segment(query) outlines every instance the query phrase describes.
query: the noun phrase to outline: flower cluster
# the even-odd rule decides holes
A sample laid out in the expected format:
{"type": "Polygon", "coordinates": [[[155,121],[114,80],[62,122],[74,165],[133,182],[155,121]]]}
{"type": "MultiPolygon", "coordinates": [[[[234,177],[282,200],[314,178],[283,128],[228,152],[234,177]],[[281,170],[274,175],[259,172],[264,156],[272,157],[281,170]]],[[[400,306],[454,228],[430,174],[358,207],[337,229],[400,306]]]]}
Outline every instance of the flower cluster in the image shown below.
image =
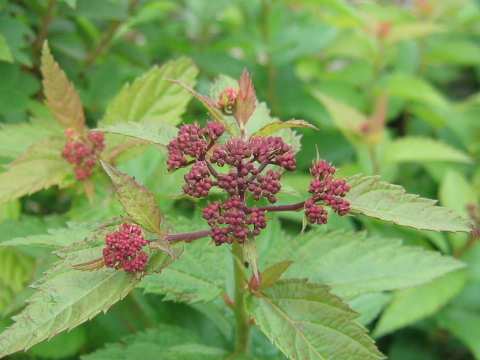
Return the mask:
{"type": "Polygon", "coordinates": [[[248,207],[245,202],[250,196],[255,202],[263,198],[274,204],[277,200],[276,196],[281,188],[280,180],[282,172],[277,170],[290,171],[295,170],[295,151],[279,137],[254,137],[247,140],[241,139],[231,139],[220,145],[216,145],[215,140],[225,132],[224,126],[210,121],[203,130],[197,125],[185,125],[181,127],[178,137],[171,141],[168,146],[169,154],[167,162],[170,171],[189,165],[193,165],[190,170],[184,177],[185,183],[183,190],[185,194],[198,198],[208,196],[212,188],[216,186],[229,195],[224,203],[217,201],[211,204],[204,209],[203,217],[209,222],[212,232],[212,237],[216,244],[230,243],[235,240],[242,244],[248,235],[257,236],[262,228],[266,228],[265,213],[256,207],[248,207]],[[225,173],[216,172],[215,166],[221,168],[227,166],[231,168],[225,173]],[[207,158],[206,154],[211,152],[211,156],[207,158]],[[207,138],[211,139],[207,145],[207,138]]]}
{"type": "Polygon", "coordinates": [[[93,172],[93,168],[97,165],[97,161],[99,154],[104,148],[104,134],[97,132],[88,132],[86,139],[81,138],[72,133],[71,129],[67,129],[66,134],[68,138],[72,138],[74,141],[67,142],[62,152],[62,157],[66,159],[68,162],[76,165],[74,171],[76,175],[76,179],[79,181],[83,180],[92,176],[93,172]]]}
{"type": "Polygon", "coordinates": [[[223,111],[228,113],[230,110],[231,112],[234,106],[235,106],[238,94],[237,90],[233,88],[226,88],[225,90],[220,93],[218,97],[218,101],[216,103],[216,107],[223,111]]]}
{"type": "Polygon", "coordinates": [[[140,250],[147,245],[147,241],[143,238],[142,230],[138,227],[129,223],[125,223],[120,226],[118,231],[106,235],[106,246],[103,250],[103,258],[107,267],[118,269],[123,268],[125,272],[143,271],[146,265],[148,258],[148,254],[140,250]]]}
{"type": "Polygon", "coordinates": [[[310,223],[325,224],[327,221],[327,213],[321,205],[316,204],[321,203],[330,207],[342,217],[350,210],[350,205],[348,201],[342,199],[351,188],[346,184],[344,179],[334,179],[336,168],[322,159],[321,161],[314,163],[310,171],[314,178],[310,183],[308,190],[312,195],[305,203],[305,213],[310,223]]]}

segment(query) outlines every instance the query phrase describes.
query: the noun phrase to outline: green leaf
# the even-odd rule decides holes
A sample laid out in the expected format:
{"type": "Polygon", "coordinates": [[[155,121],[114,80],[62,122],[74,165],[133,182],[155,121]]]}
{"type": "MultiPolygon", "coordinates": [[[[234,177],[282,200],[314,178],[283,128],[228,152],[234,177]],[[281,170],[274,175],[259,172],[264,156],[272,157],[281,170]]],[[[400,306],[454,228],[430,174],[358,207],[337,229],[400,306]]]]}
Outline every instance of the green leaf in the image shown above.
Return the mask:
{"type": "Polygon", "coordinates": [[[274,284],[281,276],[293,263],[293,261],[287,261],[282,261],[275,264],[269,267],[262,272],[262,276],[261,283],[259,287],[259,291],[265,290],[274,284]]]}
{"type": "Polygon", "coordinates": [[[96,131],[123,135],[147,141],[153,144],[167,146],[172,139],[176,137],[178,133],[178,129],[174,126],[167,123],[143,123],[130,122],[126,123],[120,123],[101,127],[93,130],[96,131]]]}
{"type": "Polygon", "coordinates": [[[344,103],[322,93],[314,91],[312,93],[315,98],[316,98],[323,104],[333,121],[346,138],[353,142],[357,139],[358,135],[363,124],[365,124],[367,120],[365,115],[364,115],[356,109],[344,103]]]}
{"type": "Polygon", "coordinates": [[[56,122],[36,119],[34,121],[18,124],[3,124],[0,128],[0,156],[11,158],[15,158],[19,157],[27,151],[30,146],[51,136],[59,135],[63,135],[61,129],[56,122]]]}
{"type": "Polygon", "coordinates": [[[451,308],[437,315],[438,326],[443,329],[446,330],[456,336],[460,341],[466,345],[476,359],[480,359],[480,315],[475,312],[470,312],[463,309],[451,308]]]}
{"type": "Polygon", "coordinates": [[[42,51],[41,66],[41,70],[43,77],[43,88],[46,99],[46,103],[52,114],[59,122],[62,128],[70,128],[74,129],[81,134],[85,124],[85,120],[83,108],[79,95],[74,86],[68,79],[66,75],[55,61],[46,42],[45,41],[42,51]]]}
{"type": "Polygon", "coordinates": [[[71,358],[78,354],[87,343],[88,341],[88,335],[85,327],[80,326],[69,332],[62,333],[47,342],[42,342],[29,349],[28,353],[39,358],[56,359],[60,359],[71,358]]]}
{"type": "Polygon", "coordinates": [[[178,60],[168,62],[160,67],[154,67],[145,74],[137,79],[131,84],[126,84],[114,99],[109,103],[104,116],[99,125],[101,127],[117,123],[136,122],[166,122],[173,125],[178,124],[181,120],[181,116],[184,112],[190,96],[175,85],[163,78],[172,78],[187,84],[194,86],[198,70],[191,60],[186,58],[182,58],[178,60]]]}
{"type": "Polygon", "coordinates": [[[0,281],[7,286],[14,292],[18,292],[22,290],[30,279],[31,274],[34,270],[35,262],[33,258],[14,249],[0,249],[0,262],[2,265],[0,268],[0,281]]]}
{"type": "Polygon", "coordinates": [[[198,360],[216,360],[224,358],[225,355],[227,355],[227,350],[199,344],[183,344],[181,345],[173,346],[163,359],[168,360],[189,360],[193,359],[198,360]]]}
{"type": "Polygon", "coordinates": [[[435,280],[431,283],[409,289],[402,290],[398,291],[394,294],[392,302],[387,306],[375,328],[373,335],[375,337],[380,337],[434,314],[458,294],[465,284],[466,278],[464,271],[457,271],[435,280]]]}
{"type": "Polygon", "coordinates": [[[318,128],[304,120],[292,119],[284,122],[278,121],[280,122],[273,122],[266,125],[262,128],[251,135],[252,137],[257,136],[268,136],[282,129],[288,128],[299,127],[309,128],[313,129],[318,130],[318,128]]]}
{"type": "Polygon", "coordinates": [[[198,344],[200,341],[197,335],[183,328],[163,324],[153,329],[150,329],[144,332],[128,336],[123,339],[121,344],[112,344],[103,349],[97,351],[91,354],[85,355],[80,358],[83,360],[104,360],[108,359],[123,360],[161,360],[165,358],[171,349],[179,345],[192,344],[198,344]]]}
{"type": "Polygon", "coordinates": [[[0,203],[7,202],[49,187],[55,185],[62,187],[69,185],[73,179],[73,172],[66,162],[60,155],[64,145],[64,139],[51,138],[50,139],[34,144],[28,153],[7,166],[7,171],[0,174],[0,203]]]}
{"type": "Polygon", "coordinates": [[[470,222],[457,214],[451,209],[435,206],[436,201],[420,197],[417,195],[407,194],[404,188],[400,186],[387,183],[380,181],[380,176],[372,176],[364,177],[357,175],[348,179],[347,183],[351,188],[345,197],[345,200],[349,201],[351,206],[351,211],[399,225],[424,230],[458,232],[470,232],[472,231],[470,222]]]}
{"type": "MultiPolygon", "coordinates": [[[[270,111],[267,106],[264,102],[257,104],[254,112],[251,117],[246,126],[246,132],[250,137],[252,136],[263,128],[270,124],[283,123],[277,118],[271,116],[270,111]]],[[[276,131],[275,135],[281,137],[284,141],[286,143],[292,146],[293,149],[298,152],[301,148],[301,141],[300,143],[301,136],[296,133],[293,129],[289,127],[285,127],[276,131]]]]}
{"type": "Polygon", "coordinates": [[[394,44],[405,40],[418,38],[427,36],[445,31],[444,27],[437,24],[421,21],[423,22],[418,22],[402,24],[397,24],[393,25],[384,40],[388,44],[394,44]]]}
{"type": "Polygon", "coordinates": [[[74,243],[83,240],[92,234],[91,231],[92,225],[84,223],[68,223],[68,229],[63,228],[55,229],[49,229],[47,234],[33,235],[25,237],[14,238],[0,243],[0,247],[27,246],[38,246],[57,247],[59,248],[72,245],[74,243]]]}
{"type": "Polygon", "coordinates": [[[79,271],[72,269],[73,265],[91,260],[102,256],[103,241],[93,241],[89,242],[83,242],[61,250],[57,254],[63,259],[40,280],[33,285],[38,291],[28,300],[29,304],[25,310],[14,317],[15,323],[0,335],[0,357],[28,348],[65,330],[69,330],[90,319],[101,311],[106,311],[112,305],[127,295],[139,282],[139,278],[120,270],[105,268],[91,272],[79,271]]]}
{"type": "Polygon", "coordinates": [[[448,104],[446,99],[429,83],[422,78],[401,73],[395,73],[390,75],[387,81],[386,88],[388,92],[389,96],[417,102],[439,107],[446,107],[448,104]]]}
{"type": "Polygon", "coordinates": [[[320,284],[310,283],[297,279],[290,279],[277,281],[273,286],[263,291],[257,296],[247,297],[247,310],[261,330],[286,356],[293,359],[346,360],[368,360],[385,358],[377,349],[371,339],[365,334],[366,330],[353,320],[358,316],[352,310],[337,297],[329,292],[329,287],[320,284]]]}
{"type": "Polygon", "coordinates": [[[454,39],[442,37],[443,38],[430,42],[427,50],[426,57],[432,62],[439,62],[445,64],[450,64],[460,66],[477,66],[480,58],[480,48],[477,42],[469,40],[465,37],[460,39],[454,39]]]}
{"type": "Polygon", "coordinates": [[[132,220],[145,229],[156,234],[161,234],[160,228],[161,218],[158,207],[153,196],[143,185],[139,185],[135,180],[125,173],[119,171],[110,165],[103,162],[100,162],[115,186],[119,201],[122,205],[125,212],[130,216],[132,220]]]}
{"type": "Polygon", "coordinates": [[[321,228],[313,230],[295,237],[287,242],[274,253],[269,255],[269,262],[273,263],[284,260],[291,260],[295,261],[286,272],[286,276],[302,278],[307,278],[312,281],[330,285],[333,293],[346,298],[353,298],[360,295],[392,290],[402,289],[427,283],[434,279],[466,266],[460,261],[433,251],[426,251],[422,248],[416,247],[403,246],[401,241],[367,236],[365,232],[346,232],[342,231],[328,232],[321,228]]]}
{"type": "Polygon", "coordinates": [[[202,95],[198,93],[193,89],[184,83],[178,80],[172,79],[165,79],[181,87],[186,90],[191,94],[198,100],[199,100],[208,112],[211,117],[218,122],[222,124],[226,125],[225,121],[222,114],[217,110],[215,106],[215,102],[206,96],[202,95]]]}
{"type": "Polygon", "coordinates": [[[165,295],[165,300],[182,301],[192,303],[202,301],[204,302],[213,300],[225,291],[224,275],[222,275],[227,267],[224,252],[211,244],[209,246],[205,241],[199,240],[189,244],[186,244],[184,252],[181,257],[181,261],[175,262],[167,268],[163,269],[161,273],[152,275],[144,278],[140,285],[144,289],[145,293],[151,293],[165,295]]]}
{"type": "Polygon", "coordinates": [[[421,163],[436,162],[472,163],[473,159],[461,151],[454,148],[440,141],[421,137],[412,137],[408,136],[393,140],[385,145],[382,151],[382,162],[385,164],[394,163],[417,162],[421,163]]]}
{"type": "Polygon", "coordinates": [[[374,320],[375,320],[380,313],[390,301],[393,296],[389,293],[382,292],[380,293],[375,293],[363,295],[359,296],[348,302],[349,306],[355,311],[361,314],[356,320],[359,323],[365,326],[369,324],[374,320]]]}
{"type": "Polygon", "coordinates": [[[445,175],[442,178],[439,190],[439,199],[441,204],[456,211],[464,216],[468,216],[467,207],[468,204],[476,204],[478,201],[475,190],[462,173],[451,168],[448,168],[445,175]]]}
{"type": "Polygon", "coordinates": [[[12,63],[14,62],[14,60],[8,44],[3,34],[1,32],[0,35],[0,61],[4,61],[12,63]]]}

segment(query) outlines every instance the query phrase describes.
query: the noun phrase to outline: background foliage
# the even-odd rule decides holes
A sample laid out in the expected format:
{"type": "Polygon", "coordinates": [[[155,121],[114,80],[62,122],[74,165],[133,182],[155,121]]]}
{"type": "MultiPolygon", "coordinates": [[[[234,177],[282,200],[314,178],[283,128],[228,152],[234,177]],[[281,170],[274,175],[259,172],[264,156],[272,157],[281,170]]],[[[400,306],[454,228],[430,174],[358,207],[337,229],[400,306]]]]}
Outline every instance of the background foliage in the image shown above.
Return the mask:
{"type": "MultiPolygon", "coordinates": [[[[16,1],[0,0],[0,163],[7,164],[24,153],[30,145],[60,131],[43,101],[40,60],[44,39],[48,39],[52,54],[78,90],[88,127],[111,126],[117,113],[135,102],[133,87],[121,86],[150,70],[150,77],[179,79],[205,94],[220,73],[237,79],[245,66],[252,73],[259,100],[267,102],[273,117],[305,119],[319,128],[319,132],[304,128],[298,172],[286,178],[290,187],[305,195],[306,173],[317,145],[320,155],[341,168],[341,175],[381,175],[383,180],[404,186],[407,192],[440,199],[440,204],[469,217],[468,204],[479,217],[480,153],[480,2],[472,0],[400,1],[294,0],[182,0],[80,0],[16,1]],[[164,73],[151,67],[174,59],[178,73],[164,73]],[[120,91],[121,97],[111,101],[120,91]]],[[[372,331],[381,351],[393,359],[480,359],[480,245],[467,236],[409,230],[365,217],[329,220],[328,229],[341,231],[368,230],[368,237],[360,241],[362,252],[351,254],[359,263],[389,272],[384,283],[366,290],[361,281],[352,278],[347,270],[333,275],[327,264],[313,273],[294,264],[286,273],[332,285],[334,293],[351,300],[350,305],[362,314],[359,321],[372,331]],[[405,262],[383,264],[368,257],[369,243],[394,239],[459,258],[470,266],[420,286],[404,289],[428,281],[414,277],[426,274],[430,264],[414,271],[417,254],[392,242],[385,243],[385,252],[405,256],[405,262]],[[412,270],[411,284],[398,284],[395,275],[412,270]]],[[[172,358],[184,353],[182,345],[159,335],[168,334],[174,339],[189,338],[197,346],[194,353],[221,357],[231,338],[231,317],[214,315],[221,300],[205,303],[224,292],[225,279],[219,279],[217,267],[203,273],[202,291],[189,292],[197,283],[175,287],[173,272],[189,275],[187,263],[195,264],[195,247],[183,262],[166,269],[162,275],[171,276],[173,283],[159,290],[154,274],[124,300],[87,323],[11,358],[123,358],[139,358],[146,351],[172,358]]],[[[70,232],[89,234],[78,222],[110,218],[121,213],[121,206],[115,201],[112,189],[99,180],[93,208],[80,186],[66,189],[52,188],[0,205],[0,241],[6,246],[9,239],[46,234],[64,237],[70,232]]],[[[56,259],[46,247],[0,247],[0,328],[5,328],[34,290],[28,288],[56,259]]],[[[133,176],[154,194],[162,212],[171,214],[170,222],[179,229],[188,219],[176,220],[178,214],[197,222],[195,204],[183,197],[170,198],[179,192],[178,177],[165,177],[164,155],[153,148],[133,150],[118,168],[133,176]]],[[[260,238],[259,256],[265,267],[307,248],[313,233],[309,231],[281,250],[271,244],[299,233],[302,219],[301,214],[282,214],[260,238]]],[[[163,115],[173,100],[168,123],[205,121],[205,113],[199,102],[191,102],[180,118],[189,98],[174,84],[167,90],[153,82],[147,93],[169,92],[170,99],[160,106],[163,115]]],[[[262,359],[283,359],[281,354],[260,331],[252,333],[252,355],[262,359]]],[[[352,239],[334,232],[323,245],[328,252],[342,239],[346,247],[352,239]]],[[[146,117],[155,121],[155,107],[148,112],[134,111],[124,121],[139,121],[146,117]]],[[[54,184],[71,186],[73,177],[52,178],[54,184]]],[[[16,198],[10,188],[0,188],[0,199],[16,198]]],[[[210,263],[215,256],[207,251],[201,255],[210,263]]],[[[33,192],[47,185],[42,183],[24,193],[33,192]]],[[[445,263],[451,272],[458,265],[445,263]]],[[[216,262],[219,270],[230,265],[216,262]]],[[[25,172],[35,159],[28,159],[25,172]]],[[[53,163],[49,173],[60,166],[53,163]]]]}

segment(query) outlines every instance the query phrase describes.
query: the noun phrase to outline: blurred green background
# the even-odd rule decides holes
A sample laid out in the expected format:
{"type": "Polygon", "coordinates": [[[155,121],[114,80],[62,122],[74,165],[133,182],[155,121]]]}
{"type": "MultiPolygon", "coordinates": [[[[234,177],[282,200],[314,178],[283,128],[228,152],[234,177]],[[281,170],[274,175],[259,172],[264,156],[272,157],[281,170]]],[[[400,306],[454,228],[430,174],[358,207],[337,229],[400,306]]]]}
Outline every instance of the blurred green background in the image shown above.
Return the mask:
{"type": "MultiPolygon", "coordinates": [[[[108,103],[125,83],[144,73],[154,65],[184,56],[192,58],[200,70],[196,91],[208,94],[211,82],[221,73],[237,79],[244,67],[252,73],[259,101],[267,102],[272,115],[281,119],[306,119],[321,131],[299,130],[303,135],[298,172],[286,178],[291,187],[300,190],[317,147],[320,155],[340,167],[342,176],[379,174],[386,181],[402,185],[408,192],[440,200],[441,205],[453,208],[465,216],[480,222],[478,203],[480,172],[480,0],[400,0],[370,1],[326,0],[28,0],[0,0],[0,124],[20,124],[30,120],[52,118],[43,101],[39,64],[42,43],[47,39],[56,59],[80,92],[89,126],[93,127],[102,116],[108,103]]],[[[377,334],[380,349],[393,360],[480,359],[480,248],[473,238],[430,233],[420,234],[364,218],[359,222],[348,219],[333,226],[366,229],[372,234],[402,238],[405,242],[460,257],[470,265],[462,288],[430,297],[437,298],[421,315],[408,313],[408,302],[398,301],[397,319],[389,319],[377,334]]],[[[185,305],[151,305],[147,296],[135,300],[134,295],[112,309],[109,317],[102,316],[68,334],[59,342],[66,348],[71,340],[72,350],[59,354],[51,351],[56,345],[48,343],[11,358],[75,358],[79,352],[89,352],[109,341],[149,326],[151,320],[133,316],[125,318],[126,309],[140,305],[158,314],[174,308],[191,315],[193,310],[185,305]]],[[[38,232],[69,220],[87,220],[96,216],[82,214],[87,204],[72,206],[73,194],[52,189],[0,206],[0,240],[38,232]],[[17,222],[26,219],[20,229],[17,222]]],[[[24,287],[31,282],[33,272],[39,274],[44,268],[30,254],[3,248],[0,252],[0,313],[7,315],[21,304],[24,287]],[[16,271],[10,270],[10,263],[23,263],[16,271]]],[[[198,102],[191,101],[184,122],[206,121],[205,111],[198,102]]],[[[179,214],[192,208],[192,204],[183,199],[172,205],[179,214]]],[[[162,158],[142,157],[143,169],[158,165],[162,158]]],[[[285,228],[295,227],[301,218],[295,217],[281,219],[285,228]]],[[[158,195],[167,195],[155,185],[147,186],[158,195]]],[[[262,358],[281,359],[281,355],[266,355],[262,358]]],[[[4,142],[2,149],[12,145],[4,142]]]]}

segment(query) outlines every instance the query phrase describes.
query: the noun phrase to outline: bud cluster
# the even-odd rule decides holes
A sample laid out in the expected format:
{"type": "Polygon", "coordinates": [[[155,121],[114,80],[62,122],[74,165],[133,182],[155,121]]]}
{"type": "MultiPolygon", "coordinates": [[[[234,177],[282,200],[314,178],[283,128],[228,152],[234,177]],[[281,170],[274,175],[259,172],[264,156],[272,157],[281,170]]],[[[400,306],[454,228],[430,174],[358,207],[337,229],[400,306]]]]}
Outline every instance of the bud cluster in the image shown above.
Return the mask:
{"type": "Polygon", "coordinates": [[[305,213],[310,223],[323,224],[327,222],[327,213],[322,206],[315,204],[319,202],[330,207],[342,217],[350,210],[350,205],[348,201],[342,199],[350,189],[344,179],[333,179],[336,168],[322,159],[321,161],[314,163],[310,171],[314,178],[310,183],[308,191],[313,196],[305,202],[305,213]]]}
{"type": "Polygon", "coordinates": [[[146,265],[148,258],[147,253],[140,251],[147,243],[143,236],[141,229],[137,226],[127,223],[121,224],[118,231],[106,235],[106,246],[103,250],[103,258],[107,267],[118,269],[123,268],[125,272],[143,271],[146,265]]]}
{"type": "Polygon", "coordinates": [[[93,173],[93,168],[97,165],[97,161],[99,154],[104,148],[104,134],[97,132],[88,132],[87,139],[79,138],[71,129],[67,129],[65,132],[68,138],[70,138],[75,141],[70,141],[66,143],[61,155],[70,163],[75,164],[74,172],[78,181],[91,177],[93,173]]]}
{"type": "Polygon", "coordinates": [[[219,201],[209,204],[204,210],[202,217],[209,222],[212,232],[212,238],[217,246],[226,243],[231,244],[235,238],[239,243],[243,243],[249,234],[255,236],[260,235],[260,229],[264,229],[266,226],[265,212],[256,207],[248,208],[239,196],[235,195],[227,198],[224,204],[219,201]],[[224,228],[219,225],[226,225],[224,228]],[[253,224],[253,230],[250,228],[253,224]]]}
{"type": "Polygon", "coordinates": [[[218,99],[218,100],[215,105],[218,108],[224,112],[228,113],[230,110],[231,112],[234,106],[235,106],[238,94],[237,90],[233,88],[227,88],[219,94],[218,99]]]}
{"type": "Polygon", "coordinates": [[[169,151],[167,163],[170,171],[184,166],[193,165],[188,173],[184,176],[185,184],[182,188],[185,194],[199,198],[208,196],[211,189],[216,186],[229,195],[223,204],[218,201],[208,206],[204,211],[203,217],[209,222],[215,243],[219,245],[225,242],[230,243],[235,239],[242,244],[249,235],[257,236],[266,225],[264,212],[255,207],[246,207],[245,200],[249,195],[255,202],[263,198],[274,204],[277,200],[276,195],[281,189],[280,179],[282,172],[271,169],[265,170],[268,165],[275,165],[287,171],[295,170],[295,153],[290,145],[285,144],[280,137],[254,137],[247,140],[235,138],[213,148],[218,137],[222,135],[225,130],[225,126],[211,121],[203,130],[197,124],[181,126],[177,139],[171,141],[167,147],[169,151]],[[218,173],[213,166],[223,167],[228,165],[230,169],[225,173],[218,173]],[[211,156],[207,158],[207,152],[212,147],[211,156]],[[207,145],[207,136],[211,142],[207,145]]]}
{"type": "Polygon", "coordinates": [[[169,152],[169,156],[167,162],[169,172],[179,168],[189,165],[188,157],[194,160],[205,156],[205,154],[208,149],[206,137],[209,137],[211,141],[211,146],[213,141],[217,139],[224,133],[225,127],[219,123],[210,122],[206,127],[202,129],[196,124],[189,124],[181,126],[179,132],[178,137],[173,140],[168,144],[167,148],[169,152]]]}

